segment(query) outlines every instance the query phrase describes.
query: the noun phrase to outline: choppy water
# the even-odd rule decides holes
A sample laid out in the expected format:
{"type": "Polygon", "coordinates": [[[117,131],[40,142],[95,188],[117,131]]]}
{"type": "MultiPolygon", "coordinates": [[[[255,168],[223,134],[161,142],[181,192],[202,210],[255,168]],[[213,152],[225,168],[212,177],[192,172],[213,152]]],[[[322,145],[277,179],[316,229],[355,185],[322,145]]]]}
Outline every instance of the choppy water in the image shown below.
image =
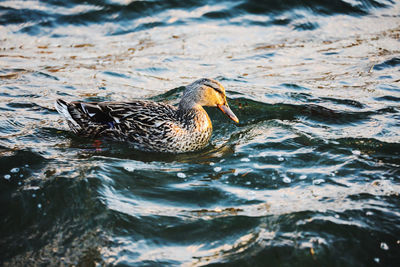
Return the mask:
{"type": "Polygon", "coordinates": [[[400,259],[400,104],[400,2],[387,0],[239,1],[123,1],[17,1],[0,1],[0,266],[113,265],[126,266],[149,265],[201,265],[214,264],[246,266],[398,266],[400,259]],[[163,155],[133,151],[123,144],[79,138],[70,133],[53,106],[54,99],[77,100],[122,100],[140,98],[177,103],[182,93],[182,87],[200,77],[216,78],[227,88],[230,105],[241,121],[235,126],[216,110],[208,109],[215,127],[211,144],[203,151],[180,155],[163,155]]]}

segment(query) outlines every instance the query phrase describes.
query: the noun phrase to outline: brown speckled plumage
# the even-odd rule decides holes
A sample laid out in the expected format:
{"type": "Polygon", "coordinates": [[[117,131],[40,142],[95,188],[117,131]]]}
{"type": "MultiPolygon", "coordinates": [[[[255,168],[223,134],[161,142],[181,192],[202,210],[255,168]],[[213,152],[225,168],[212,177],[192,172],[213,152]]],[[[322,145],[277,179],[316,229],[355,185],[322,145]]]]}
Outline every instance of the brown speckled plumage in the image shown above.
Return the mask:
{"type": "Polygon", "coordinates": [[[78,135],[95,138],[103,137],[130,142],[136,150],[178,153],[199,150],[208,144],[212,131],[212,124],[206,112],[201,106],[217,106],[233,120],[238,122],[237,118],[228,107],[223,86],[218,82],[211,79],[200,79],[187,86],[178,107],[164,103],[148,101],[87,103],[75,102],[68,103],[60,99],[56,103],[56,110],[66,118],[71,129],[78,135]]]}

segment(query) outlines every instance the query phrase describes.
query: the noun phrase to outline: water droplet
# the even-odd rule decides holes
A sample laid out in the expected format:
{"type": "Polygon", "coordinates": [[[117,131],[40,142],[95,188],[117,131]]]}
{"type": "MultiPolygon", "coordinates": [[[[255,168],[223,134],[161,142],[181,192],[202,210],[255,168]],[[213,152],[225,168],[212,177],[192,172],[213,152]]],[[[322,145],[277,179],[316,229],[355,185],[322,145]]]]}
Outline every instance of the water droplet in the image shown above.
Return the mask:
{"type": "Polygon", "coordinates": [[[323,179],[315,179],[317,180],[313,180],[313,184],[316,185],[318,185],[325,182],[325,180],[323,179]]]}
{"type": "Polygon", "coordinates": [[[368,212],[367,210],[366,215],[369,216],[373,215],[373,212],[369,211],[368,212]]]}
{"type": "Polygon", "coordinates": [[[9,171],[12,173],[18,173],[20,169],[18,168],[14,168],[9,171]]]}
{"type": "Polygon", "coordinates": [[[288,177],[284,177],[282,181],[285,183],[291,183],[291,179],[288,177]]]}
{"type": "Polygon", "coordinates": [[[376,257],[375,256],[374,261],[377,263],[381,262],[380,261],[380,259],[376,257]]]}
{"type": "Polygon", "coordinates": [[[33,192],[32,197],[35,198],[36,196],[35,192],[34,194],[33,192]]]}
{"type": "Polygon", "coordinates": [[[5,176],[4,174],[4,179],[8,180],[12,177],[8,174],[6,174],[5,176]]]}
{"type": "Polygon", "coordinates": [[[30,166],[27,164],[25,164],[25,167],[28,168],[30,166]]]}
{"type": "Polygon", "coordinates": [[[129,172],[133,172],[134,170],[134,168],[130,166],[125,166],[124,169],[129,172]]]}
{"type": "Polygon", "coordinates": [[[37,206],[39,209],[42,208],[42,205],[39,203],[37,206]]]}
{"type": "Polygon", "coordinates": [[[361,155],[361,151],[357,150],[353,150],[352,153],[352,154],[357,155],[361,155]]]}
{"type": "Polygon", "coordinates": [[[307,178],[307,175],[304,175],[304,174],[300,176],[299,179],[303,180],[307,178]]]}
{"type": "Polygon", "coordinates": [[[334,217],[338,219],[341,217],[337,214],[336,213],[334,217]]]}
{"type": "Polygon", "coordinates": [[[18,185],[22,185],[22,183],[20,182],[18,182],[18,185]]]}
{"type": "Polygon", "coordinates": [[[250,159],[248,158],[242,158],[241,161],[244,162],[250,162],[250,159]]]}
{"type": "Polygon", "coordinates": [[[210,166],[214,166],[216,164],[214,162],[210,162],[209,164],[210,166]]]}
{"type": "Polygon", "coordinates": [[[251,182],[250,181],[246,181],[245,184],[247,185],[251,185],[251,182]]]}
{"type": "Polygon", "coordinates": [[[389,246],[384,242],[381,242],[380,247],[381,249],[385,250],[389,250],[389,246]]]}
{"type": "Polygon", "coordinates": [[[177,177],[182,178],[186,178],[186,175],[184,173],[180,172],[178,174],[177,172],[177,177]]]}
{"type": "Polygon", "coordinates": [[[278,157],[278,161],[282,162],[282,161],[286,160],[282,157],[278,157]]]}
{"type": "Polygon", "coordinates": [[[25,175],[22,174],[20,174],[19,177],[21,178],[25,175]]]}
{"type": "Polygon", "coordinates": [[[214,168],[215,173],[216,172],[220,172],[222,169],[222,168],[218,166],[214,168]]]}

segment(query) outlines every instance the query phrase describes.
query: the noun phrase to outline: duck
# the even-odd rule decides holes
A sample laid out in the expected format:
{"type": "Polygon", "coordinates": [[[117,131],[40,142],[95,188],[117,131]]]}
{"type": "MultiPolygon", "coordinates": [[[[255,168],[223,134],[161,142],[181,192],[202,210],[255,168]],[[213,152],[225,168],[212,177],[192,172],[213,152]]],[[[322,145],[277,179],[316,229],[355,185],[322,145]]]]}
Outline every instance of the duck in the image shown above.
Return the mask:
{"type": "Polygon", "coordinates": [[[181,153],[194,151],[202,149],[209,143],[213,129],[211,121],[203,106],[216,107],[234,122],[239,123],[239,120],[230,108],[227,102],[225,89],[221,83],[213,79],[203,78],[197,80],[186,86],[178,106],[174,106],[166,103],[147,100],[138,100],[127,102],[67,102],[61,99],[56,100],[55,107],[59,114],[66,120],[69,127],[76,135],[93,138],[105,138],[129,143],[136,150],[152,152],[181,153]]]}

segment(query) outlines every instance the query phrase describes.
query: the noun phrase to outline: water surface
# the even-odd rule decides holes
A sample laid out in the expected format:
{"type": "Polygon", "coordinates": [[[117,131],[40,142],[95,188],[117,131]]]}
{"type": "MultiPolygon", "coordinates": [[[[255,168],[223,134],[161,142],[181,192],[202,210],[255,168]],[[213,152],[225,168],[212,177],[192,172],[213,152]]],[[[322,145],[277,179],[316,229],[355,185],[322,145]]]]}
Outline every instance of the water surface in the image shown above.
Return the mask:
{"type": "Polygon", "coordinates": [[[196,265],[279,266],[399,266],[400,256],[400,167],[400,3],[388,0],[238,1],[195,0],[191,1],[58,1],[0,1],[0,264],[6,266],[52,266],[75,265],[87,266],[196,265]],[[216,109],[207,109],[214,125],[214,133],[209,146],[198,152],[176,155],[138,152],[121,143],[75,137],[53,107],[55,99],[94,101],[124,101],[128,99],[149,99],[176,104],[180,99],[184,86],[201,77],[216,78],[226,87],[230,106],[241,121],[236,126],[216,109]]]}

